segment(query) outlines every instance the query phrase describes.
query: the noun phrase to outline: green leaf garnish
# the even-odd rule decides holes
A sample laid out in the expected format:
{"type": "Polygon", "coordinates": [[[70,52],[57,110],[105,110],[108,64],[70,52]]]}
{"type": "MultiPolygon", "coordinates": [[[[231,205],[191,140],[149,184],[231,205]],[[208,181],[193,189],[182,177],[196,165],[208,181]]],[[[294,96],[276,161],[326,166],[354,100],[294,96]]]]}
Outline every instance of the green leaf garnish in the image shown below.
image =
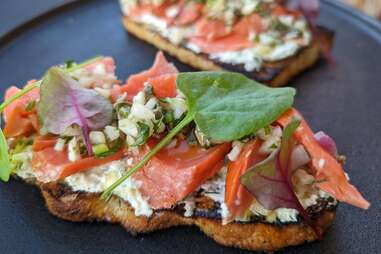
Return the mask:
{"type": "Polygon", "coordinates": [[[12,169],[10,161],[10,159],[8,151],[8,145],[5,137],[1,129],[0,130],[0,179],[5,182],[6,182],[9,180],[12,169]]]}
{"type": "Polygon", "coordinates": [[[129,170],[126,174],[104,191],[101,198],[107,200],[111,197],[113,190],[143,166],[162,148],[171,142],[172,138],[191,122],[195,121],[201,132],[211,139],[221,141],[228,142],[239,139],[253,133],[275,121],[282,113],[292,106],[295,93],[295,89],[291,88],[269,88],[249,79],[242,74],[223,72],[198,72],[196,73],[180,73],[177,77],[177,88],[186,96],[188,109],[187,114],[183,120],[176,126],[139,162],[129,170]]]}
{"type": "Polygon", "coordinates": [[[136,139],[135,143],[131,146],[139,146],[145,143],[148,138],[149,138],[150,134],[150,128],[147,124],[140,122],[136,123],[138,124],[139,131],[139,135],[136,139]]]}
{"type": "Polygon", "coordinates": [[[291,88],[270,88],[248,78],[241,74],[224,72],[202,72],[198,73],[183,73],[178,75],[177,80],[178,89],[186,96],[189,110],[190,113],[194,115],[194,119],[197,125],[204,134],[209,138],[215,140],[228,142],[234,140],[238,140],[243,137],[256,132],[260,129],[271,124],[284,112],[292,106],[295,93],[295,89],[291,88]]]}

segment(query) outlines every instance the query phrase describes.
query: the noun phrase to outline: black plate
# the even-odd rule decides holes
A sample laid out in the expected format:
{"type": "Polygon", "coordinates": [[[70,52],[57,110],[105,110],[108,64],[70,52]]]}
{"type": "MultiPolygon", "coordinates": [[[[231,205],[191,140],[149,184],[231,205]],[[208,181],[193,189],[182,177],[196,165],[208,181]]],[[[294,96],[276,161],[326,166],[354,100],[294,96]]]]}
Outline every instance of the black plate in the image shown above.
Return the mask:
{"type": "MultiPolygon", "coordinates": [[[[333,52],[338,66],[332,67],[322,63],[292,82],[298,89],[296,105],[303,113],[315,130],[324,130],[336,139],[341,153],[346,154],[348,158],[346,169],[350,175],[352,181],[372,203],[370,210],[364,211],[345,205],[340,206],[335,223],[328,232],[323,241],[288,249],[283,253],[376,253],[380,250],[381,226],[380,184],[381,180],[381,120],[381,28],[379,24],[333,1],[325,0],[322,4],[321,22],[337,31],[336,44],[333,52]]],[[[43,15],[14,30],[0,39],[0,75],[1,93],[8,86],[14,84],[22,85],[28,79],[41,77],[45,69],[54,64],[70,59],[82,60],[99,54],[114,56],[117,62],[119,78],[125,79],[128,75],[149,67],[152,63],[156,49],[128,35],[122,28],[119,7],[115,1],[95,0],[67,5],[43,15]]],[[[244,251],[220,246],[209,239],[193,227],[181,227],[136,237],[130,235],[120,226],[101,223],[72,223],[59,220],[48,213],[37,189],[14,180],[7,184],[0,183],[0,253],[9,253],[186,253],[249,253],[244,251]]],[[[170,58],[183,72],[192,69],[170,58]]]]}

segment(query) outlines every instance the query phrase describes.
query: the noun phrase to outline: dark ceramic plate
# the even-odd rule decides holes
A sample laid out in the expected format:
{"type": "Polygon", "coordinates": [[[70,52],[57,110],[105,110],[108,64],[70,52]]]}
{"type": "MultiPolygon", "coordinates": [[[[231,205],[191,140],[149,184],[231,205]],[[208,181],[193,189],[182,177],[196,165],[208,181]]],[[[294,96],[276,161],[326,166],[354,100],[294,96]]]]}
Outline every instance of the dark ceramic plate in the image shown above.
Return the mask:
{"type": "MultiPolygon", "coordinates": [[[[303,113],[315,130],[324,130],[336,139],[341,153],[346,154],[348,158],[346,169],[350,175],[352,181],[372,203],[370,210],[364,211],[345,205],[339,207],[336,221],[326,235],[323,241],[287,249],[283,253],[379,253],[381,234],[381,173],[380,169],[381,159],[381,25],[333,1],[325,0],[322,4],[321,23],[335,30],[337,35],[333,53],[337,63],[336,68],[321,63],[292,82],[298,90],[296,105],[303,113]]],[[[119,77],[124,80],[128,75],[149,67],[152,63],[156,49],[128,35],[122,28],[119,7],[116,1],[95,0],[69,4],[49,12],[17,28],[0,39],[0,81],[2,94],[7,85],[16,84],[21,85],[29,79],[40,77],[49,66],[71,59],[80,61],[98,54],[111,55],[116,59],[119,77]]],[[[72,223],[60,220],[49,214],[37,189],[18,181],[13,180],[7,184],[0,183],[0,253],[92,253],[249,253],[236,249],[222,247],[206,237],[196,227],[180,227],[135,237],[128,234],[121,226],[102,223],[72,223]]],[[[182,71],[193,70],[171,58],[182,71]]]]}

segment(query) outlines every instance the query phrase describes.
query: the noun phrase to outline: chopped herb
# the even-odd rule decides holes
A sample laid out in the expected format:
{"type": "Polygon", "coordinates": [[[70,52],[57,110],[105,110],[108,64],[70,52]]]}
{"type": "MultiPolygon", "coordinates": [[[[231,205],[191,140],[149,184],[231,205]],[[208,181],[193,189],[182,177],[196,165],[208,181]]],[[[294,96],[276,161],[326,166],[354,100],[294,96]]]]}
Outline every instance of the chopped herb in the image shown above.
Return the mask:
{"type": "Polygon", "coordinates": [[[270,147],[271,149],[275,149],[279,147],[274,143],[274,145],[273,143],[270,147]]]}
{"type": "Polygon", "coordinates": [[[70,59],[71,60],[66,60],[65,63],[65,68],[68,69],[72,68],[75,64],[75,61],[70,59]]]}
{"type": "Polygon", "coordinates": [[[136,139],[134,144],[131,146],[139,146],[145,143],[148,138],[150,135],[150,128],[147,124],[140,122],[137,123],[139,131],[139,135],[136,139]]]}
{"type": "Polygon", "coordinates": [[[265,3],[263,2],[259,2],[256,7],[254,11],[256,13],[262,17],[266,17],[270,15],[270,10],[269,6],[265,3]]]}
{"type": "Polygon", "coordinates": [[[163,118],[165,124],[170,124],[174,123],[174,116],[172,111],[167,111],[164,116],[164,120],[163,118]]]}
{"type": "Polygon", "coordinates": [[[274,19],[273,19],[270,25],[270,29],[273,30],[277,31],[281,33],[284,33],[288,31],[289,29],[289,27],[278,19],[278,18],[274,19]]]}
{"type": "Polygon", "coordinates": [[[271,130],[270,126],[268,126],[264,127],[265,136],[266,135],[270,135],[271,134],[271,130]]]}
{"type": "MultiPolygon", "coordinates": [[[[144,86],[144,90],[143,90],[145,94],[147,97],[148,98],[153,96],[153,87],[151,85],[147,84],[144,86]]],[[[148,99],[147,100],[148,102],[148,99]]]]}
{"type": "Polygon", "coordinates": [[[109,149],[107,145],[105,144],[100,144],[93,146],[94,156],[97,157],[104,157],[104,154],[109,152],[109,149]]]}
{"type": "Polygon", "coordinates": [[[26,105],[25,110],[28,112],[30,112],[34,110],[36,105],[36,101],[32,101],[30,102],[26,105]]]}

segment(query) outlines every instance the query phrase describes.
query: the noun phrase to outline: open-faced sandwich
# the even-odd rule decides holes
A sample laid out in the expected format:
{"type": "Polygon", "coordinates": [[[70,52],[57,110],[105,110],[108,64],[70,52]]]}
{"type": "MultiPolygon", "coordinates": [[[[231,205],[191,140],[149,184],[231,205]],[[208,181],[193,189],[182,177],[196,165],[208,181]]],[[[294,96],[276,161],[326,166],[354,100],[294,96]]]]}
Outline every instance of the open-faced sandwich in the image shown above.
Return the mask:
{"type": "Polygon", "coordinates": [[[139,38],[150,43],[176,57],[180,60],[198,69],[207,71],[218,70],[224,70],[240,72],[257,81],[273,86],[283,86],[293,77],[314,64],[322,53],[327,55],[332,45],[333,33],[325,28],[317,27],[316,20],[318,9],[318,0],[290,0],[289,9],[285,7],[286,1],[266,0],[120,0],[124,16],[123,23],[128,31],[139,38]]]}
{"type": "Polygon", "coordinates": [[[291,88],[269,88],[247,78],[243,74],[224,72],[207,72],[181,73],[159,53],[154,64],[149,70],[130,76],[124,86],[116,79],[114,61],[106,56],[78,64],[70,63],[50,68],[42,80],[29,82],[22,90],[11,86],[6,93],[6,100],[0,107],[4,114],[5,125],[0,139],[1,155],[0,178],[6,182],[11,174],[39,187],[51,213],[61,218],[72,221],[106,221],[122,224],[130,233],[144,233],[179,225],[196,225],[209,236],[223,245],[252,250],[272,251],[321,238],[334,219],[338,200],[367,210],[369,204],[349,181],[342,167],[344,159],[339,155],[334,141],[323,132],[314,133],[298,111],[292,107],[295,90],[291,88]]]}

